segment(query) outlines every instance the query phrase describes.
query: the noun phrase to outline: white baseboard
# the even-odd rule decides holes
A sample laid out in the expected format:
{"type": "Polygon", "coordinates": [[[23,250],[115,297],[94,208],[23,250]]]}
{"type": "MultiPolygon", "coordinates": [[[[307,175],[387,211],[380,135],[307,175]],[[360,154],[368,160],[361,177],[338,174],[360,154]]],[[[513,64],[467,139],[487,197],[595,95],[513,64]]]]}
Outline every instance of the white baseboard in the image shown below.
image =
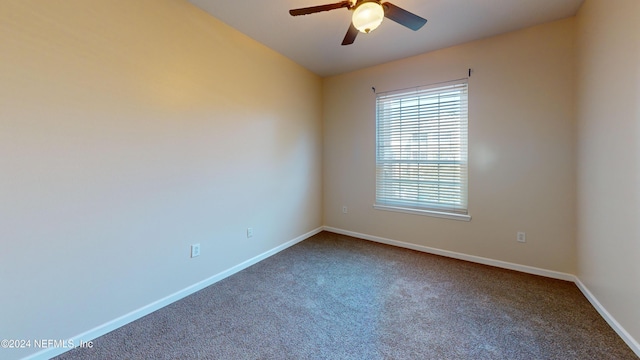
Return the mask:
{"type": "Polygon", "coordinates": [[[367,240],[414,250],[427,253],[448,257],[501,268],[557,279],[569,281],[574,281],[575,275],[549,270],[497,260],[440,249],[420,245],[359,233],[336,228],[324,226],[324,230],[367,240]]]}
{"type": "MultiPolygon", "coordinates": [[[[232,275],[312,236],[324,230],[345,235],[381,243],[433,254],[522,272],[546,277],[574,282],[598,312],[635,353],[640,357],[640,345],[615,319],[602,305],[582,282],[575,275],[523,265],[486,258],[434,248],[399,241],[325,226],[313,230],[235,266],[152,303],[131,312],[72,338],[74,344],[78,344],[82,341],[89,341],[108,333],[200,290],[232,275]]],[[[31,360],[49,359],[70,350],[61,348],[48,348],[31,355],[22,360],[31,360]]]]}
{"type": "MultiPolygon", "coordinates": [[[[166,306],[226,278],[259,262],[318,233],[322,231],[324,227],[320,227],[315,229],[241,263],[217,274],[174,293],[113,320],[89,330],[71,338],[74,344],[90,341],[97,338],[166,306]]],[[[70,350],[63,348],[48,348],[23,358],[23,360],[44,360],[49,359],[70,350]]]]}
{"type": "Polygon", "coordinates": [[[618,322],[603,306],[584,284],[576,276],[575,283],[584,295],[594,307],[598,312],[605,320],[616,332],[635,353],[640,358],[640,343],[629,334],[618,322]]]}
{"type": "Polygon", "coordinates": [[[414,250],[437,255],[498,267],[551,278],[574,282],[579,289],[604,319],[625,342],[640,358],[640,345],[602,305],[577,276],[570,274],[502,261],[460,253],[408,243],[390,239],[355,232],[332,227],[324,226],[323,230],[367,240],[414,250]]]}

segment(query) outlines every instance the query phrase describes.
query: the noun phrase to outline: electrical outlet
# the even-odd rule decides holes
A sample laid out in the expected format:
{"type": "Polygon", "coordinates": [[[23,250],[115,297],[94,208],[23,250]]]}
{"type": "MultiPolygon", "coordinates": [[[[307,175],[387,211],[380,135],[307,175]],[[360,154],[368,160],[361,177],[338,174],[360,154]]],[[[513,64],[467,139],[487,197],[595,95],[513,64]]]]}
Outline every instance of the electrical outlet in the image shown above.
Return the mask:
{"type": "Polygon", "coordinates": [[[253,236],[253,228],[247,228],[247,230],[246,234],[247,238],[252,238],[253,236]]]}
{"type": "Polygon", "coordinates": [[[526,241],[526,236],[525,232],[517,232],[517,241],[523,243],[527,242],[526,241]]]}
{"type": "Polygon", "coordinates": [[[194,244],[192,245],[191,246],[191,258],[192,258],[196,257],[200,255],[200,244],[194,244]]]}
{"type": "Polygon", "coordinates": [[[343,206],[342,208],[342,212],[345,214],[348,213],[348,208],[347,206],[343,206]]]}

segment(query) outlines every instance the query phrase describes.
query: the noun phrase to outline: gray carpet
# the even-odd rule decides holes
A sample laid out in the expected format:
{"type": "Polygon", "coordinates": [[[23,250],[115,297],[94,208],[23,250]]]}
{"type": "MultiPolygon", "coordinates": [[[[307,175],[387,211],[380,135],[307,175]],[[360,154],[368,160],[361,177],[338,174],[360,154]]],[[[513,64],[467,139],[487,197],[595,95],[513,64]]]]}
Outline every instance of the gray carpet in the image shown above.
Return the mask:
{"type": "Polygon", "coordinates": [[[421,253],[326,232],[322,232],[280,253],[211,286],[95,340],[93,349],[75,349],[62,355],[56,359],[570,359],[637,359],[635,355],[599,315],[573,283],[557,280],[421,253]]]}

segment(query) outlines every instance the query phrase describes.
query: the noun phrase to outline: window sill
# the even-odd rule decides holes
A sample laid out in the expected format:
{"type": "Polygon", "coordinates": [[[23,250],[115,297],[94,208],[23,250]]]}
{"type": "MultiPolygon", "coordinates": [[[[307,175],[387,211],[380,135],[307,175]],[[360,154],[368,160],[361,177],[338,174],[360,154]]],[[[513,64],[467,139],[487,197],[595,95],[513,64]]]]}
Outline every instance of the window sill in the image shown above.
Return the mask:
{"type": "Polygon", "coordinates": [[[435,217],[461,221],[471,221],[471,215],[460,214],[447,212],[443,212],[431,210],[422,210],[407,208],[390,206],[386,205],[378,205],[373,205],[374,209],[388,211],[398,212],[419,215],[435,217]]]}

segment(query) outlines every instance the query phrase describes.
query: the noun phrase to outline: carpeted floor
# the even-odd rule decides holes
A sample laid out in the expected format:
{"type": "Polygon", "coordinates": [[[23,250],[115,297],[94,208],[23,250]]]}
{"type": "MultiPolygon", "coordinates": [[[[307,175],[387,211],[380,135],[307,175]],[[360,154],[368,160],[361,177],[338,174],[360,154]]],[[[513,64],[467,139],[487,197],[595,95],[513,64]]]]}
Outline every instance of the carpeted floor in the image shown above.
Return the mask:
{"type": "Polygon", "coordinates": [[[56,359],[570,359],[638,359],[633,352],[599,315],[573,283],[426,254],[326,232],[322,232],[241,272],[95,340],[93,349],[73,349],[56,359]]]}

